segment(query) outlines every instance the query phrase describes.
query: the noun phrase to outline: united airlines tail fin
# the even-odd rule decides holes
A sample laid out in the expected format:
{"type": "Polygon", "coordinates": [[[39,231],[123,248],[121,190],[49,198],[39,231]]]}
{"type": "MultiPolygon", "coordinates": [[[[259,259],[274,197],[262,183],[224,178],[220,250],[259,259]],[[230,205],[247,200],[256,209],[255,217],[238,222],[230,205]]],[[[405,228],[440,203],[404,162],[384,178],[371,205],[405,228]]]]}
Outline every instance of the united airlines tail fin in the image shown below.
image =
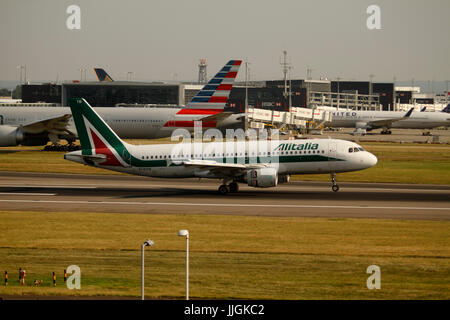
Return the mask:
{"type": "Polygon", "coordinates": [[[243,60],[231,60],[202,88],[185,107],[189,109],[223,109],[228,100],[231,90],[241,64],[243,60]]]}
{"type": "Polygon", "coordinates": [[[131,156],[127,149],[127,144],[119,138],[116,134],[88,103],[84,98],[71,98],[68,103],[70,107],[82,148],[81,155],[85,160],[89,160],[105,166],[129,166],[131,160],[131,156]]]}
{"type": "Polygon", "coordinates": [[[100,68],[94,68],[94,71],[97,77],[100,82],[104,81],[107,82],[112,82],[114,81],[104,69],[100,68]]]}
{"type": "Polygon", "coordinates": [[[450,104],[449,104],[443,109],[442,110],[441,112],[450,113],[450,104]]]}

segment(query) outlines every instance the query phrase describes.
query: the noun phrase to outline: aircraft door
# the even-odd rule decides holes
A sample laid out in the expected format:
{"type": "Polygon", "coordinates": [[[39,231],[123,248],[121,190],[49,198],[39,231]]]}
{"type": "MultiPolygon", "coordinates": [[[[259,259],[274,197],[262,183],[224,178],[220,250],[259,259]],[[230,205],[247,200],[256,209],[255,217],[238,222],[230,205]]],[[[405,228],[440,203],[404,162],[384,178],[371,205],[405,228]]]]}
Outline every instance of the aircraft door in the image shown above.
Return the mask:
{"type": "Polygon", "coordinates": [[[123,149],[122,153],[122,157],[125,161],[128,167],[131,167],[131,154],[125,149],[123,149]]]}
{"type": "Polygon", "coordinates": [[[336,164],[337,150],[337,145],[335,141],[329,141],[328,148],[328,162],[330,170],[332,170],[335,168],[336,164]]]}

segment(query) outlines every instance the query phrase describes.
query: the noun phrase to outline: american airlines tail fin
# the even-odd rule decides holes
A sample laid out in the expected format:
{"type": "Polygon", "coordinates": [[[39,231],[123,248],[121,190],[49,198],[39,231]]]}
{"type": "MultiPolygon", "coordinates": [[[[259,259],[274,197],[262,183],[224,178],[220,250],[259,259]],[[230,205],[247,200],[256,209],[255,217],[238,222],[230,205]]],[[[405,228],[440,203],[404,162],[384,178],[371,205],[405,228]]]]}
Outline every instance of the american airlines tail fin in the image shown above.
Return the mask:
{"type": "Polygon", "coordinates": [[[107,82],[112,82],[114,81],[104,69],[100,68],[94,68],[94,71],[97,77],[100,82],[104,81],[107,82]]]}
{"type": "Polygon", "coordinates": [[[450,113],[450,104],[448,104],[445,108],[441,110],[441,112],[450,113]]]}
{"type": "Polygon", "coordinates": [[[81,153],[82,157],[89,160],[105,166],[129,166],[131,160],[131,156],[127,149],[127,143],[121,140],[108,125],[88,103],[84,98],[71,98],[68,103],[70,107],[80,141],[82,150],[81,153]]]}
{"type": "Polygon", "coordinates": [[[228,100],[231,90],[241,64],[243,60],[231,60],[205,85],[185,107],[189,109],[223,109],[228,100]]]}

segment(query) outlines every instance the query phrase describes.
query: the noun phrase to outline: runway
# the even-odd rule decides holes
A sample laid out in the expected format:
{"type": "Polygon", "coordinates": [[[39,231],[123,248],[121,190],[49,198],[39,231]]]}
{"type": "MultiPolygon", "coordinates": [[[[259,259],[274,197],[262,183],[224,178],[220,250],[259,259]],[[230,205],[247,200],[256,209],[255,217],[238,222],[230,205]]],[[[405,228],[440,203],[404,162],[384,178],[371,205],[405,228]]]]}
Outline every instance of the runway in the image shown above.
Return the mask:
{"type": "Polygon", "coordinates": [[[331,182],[294,182],[267,189],[255,189],[240,183],[240,192],[223,196],[217,194],[217,188],[220,182],[215,180],[181,179],[171,180],[135,176],[101,175],[80,175],[56,174],[0,172],[0,210],[15,210],[62,212],[98,212],[154,214],[210,214],[291,217],[366,218],[401,219],[436,220],[450,220],[450,186],[394,184],[350,183],[339,183],[341,189],[338,193],[331,192],[331,182]]]}

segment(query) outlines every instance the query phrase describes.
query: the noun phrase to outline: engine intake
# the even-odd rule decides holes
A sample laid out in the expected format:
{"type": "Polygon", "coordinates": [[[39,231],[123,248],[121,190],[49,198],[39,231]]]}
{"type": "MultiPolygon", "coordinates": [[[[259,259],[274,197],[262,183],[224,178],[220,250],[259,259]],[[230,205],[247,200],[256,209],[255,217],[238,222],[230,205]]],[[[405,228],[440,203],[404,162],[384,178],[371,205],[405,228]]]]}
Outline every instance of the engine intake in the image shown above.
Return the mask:
{"type": "Polygon", "coordinates": [[[5,125],[1,125],[0,128],[0,146],[3,147],[12,146],[16,146],[21,143],[24,139],[24,135],[22,129],[19,127],[9,126],[5,125]]]}

